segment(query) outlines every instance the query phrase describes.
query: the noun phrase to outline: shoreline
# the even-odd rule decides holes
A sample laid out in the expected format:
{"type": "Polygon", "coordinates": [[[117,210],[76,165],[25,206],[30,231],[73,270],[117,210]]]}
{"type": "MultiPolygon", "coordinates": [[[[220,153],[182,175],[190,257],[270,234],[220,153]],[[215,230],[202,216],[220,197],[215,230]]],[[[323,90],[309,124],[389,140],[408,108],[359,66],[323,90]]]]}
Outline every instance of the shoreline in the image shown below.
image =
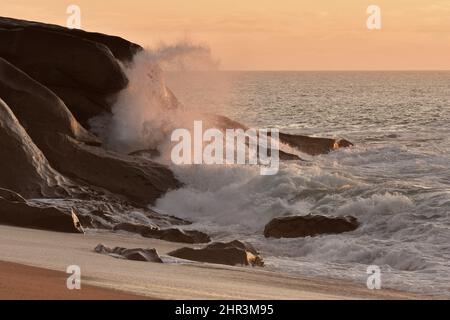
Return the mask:
{"type": "MultiPolygon", "coordinates": [[[[102,232],[82,234],[70,234],[6,226],[0,225],[0,232],[0,272],[0,284],[7,273],[10,280],[7,284],[8,291],[4,292],[4,286],[0,285],[0,299],[8,299],[8,292],[16,292],[15,297],[20,299],[29,286],[26,281],[19,276],[23,270],[35,270],[26,274],[26,278],[33,283],[39,283],[50,288],[56,288],[54,281],[60,281],[61,290],[71,292],[66,287],[66,280],[69,274],[64,273],[68,265],[79,265],[81,269],[81,286],[88,290],[78,290],[83,299],[161,299],[188,300],[229,299],[282,300],[323,299],[430,299],[434,297],[389,289],[369,290],[364,285],[342,280],[292,276],[258,268],[246,267],[233,267],[218,265],[194,263],[155,263],[123,260],[96,253],[92,250],[99,242],[109,246],[156,248],[163,260],[168,259],[166,253],[186,245],[130,235],[102,232]],[[8,263],[17,263],[17,274],[10,267],[8,263]],[[51,283],[46,283],[49,278],[51,283]]],[[[39,295],[39,299],[51,299],[54,291],[45,294],[39,295]]],[[[72,299],[70,293],[62,294],[60,299],[72,299]]]]}

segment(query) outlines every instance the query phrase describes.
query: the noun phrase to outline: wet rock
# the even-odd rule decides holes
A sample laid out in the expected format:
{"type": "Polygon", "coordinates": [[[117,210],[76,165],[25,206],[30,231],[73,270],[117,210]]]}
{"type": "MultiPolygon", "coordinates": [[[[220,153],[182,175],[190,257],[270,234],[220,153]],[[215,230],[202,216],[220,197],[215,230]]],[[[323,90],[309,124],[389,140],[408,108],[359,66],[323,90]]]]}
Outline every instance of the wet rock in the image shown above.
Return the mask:
{"type": "Polygon", "coordinates": [[[13,191],[9,196],[4,188],[0,197],[0,224],[4,224],[14,226],[31,228],[70,233],[84,233],[83,229],[74,211],[70,212],[63,211],[57,208],[43,204],[39,205],[35,203],[28,202],[19,196],[19,198],[13,191]]]}
{"type": "Polygon", "coordinates": [[[101,141],[91,134],[78,123],[62,100],[46,87],[39,83],[4,59],[0,58],[0,95],[5,103],[7,104],[21,125],[23,126],[30,137],[41,150],[45,153],[45,139],[49,136],[59,133],[92,145],[100,145],[101,141]]]}
{"type": "Polygon", "coordinates": [[[265,226],[264,233],[265,237],[284,238],[291,238],[313,236],[324,234],[336,234],[355,230],[359,225],[359,224],[356,218],[351,216],[343,216],[335,217],[333,216],[311,215],[303,216],[293,216],[279,217],[272,220],[265,226]]]}
{"type": "Polygon", "coordinates": [[[26,203],[26,200],[19,194],[13,191],[7,189],[1,188],[0,189],[0,198],[1,198],[8,201],[23,203],[26,203]]]}
{"type": "Polygon", "coordinates": [[[243,265],[262,266],[264,265],[263,260],[259,253],[251,246],[238,240],[237,240],[226,243],[220,242],[215,242],[203,248],[199,249],[189,248],[185,247],[171,252],[168,255],[178,258],[194,261],[218,264],[231,265],[243,265]]]}
{"type": "Polygon", "coordinates": [[[93,92],[72,88],[57,86],[49,86],[48,88],[56,94],[60,98],[63,100],[67,107],[82,126],[87,129],[91,128],[89,120],[101,114],[107,113],[111,111],[111,107],[115,99],[113,96],[109,97],[93,92]]]}
{"type": "MultiPolygon", "coordinates": [[[[63,193],[64,178],[52,168],[39,148],[37,147],[11,111],[8,105],[0,99],[0,143],[2,150],[0,153],[0,187],[10,190],[15,191],[15,195],[8,193],[8,200],[18,200],[18,193],[26,197],[56,196],[63,193]]],[[[5,193],[1,191],[0,196],[5,193]]]]}
{"type": "Polygon", "coordinates": [[[102,244],[98,244],[94,250],[96,252],[102,254],[107,254],[114,257],[129,260],[150,262],[163,263],[157,252],[155,248],[149,249],[136,248],[130,249],[119,247],[111,248],[107,247],[102,244]]]}
{"type": "Polygon", "coordinates": [[[98,139],[84,129],[72,115],[63,102],[52,92],[4,60],[0,58],[0,94],[34,143],[40,149],[54,169],[68,177],[108,190],[139,206],[145,206],[153,202],[168,190],[177,188],[179,184],[172,173],[167,167],[149,160],[117,154],[100,148],[98,139]]]}
{"type": "Polygon", "coordinates": [[[147,226],[128,223],[120,223],[113,228],[113,230],[117,231],[121,230],[126,231],[133,233],[139,234],[144,237],[168,241],[172,242],[189,243],[193,244],[200,243],[206,243],[210,242],[210,237],[206,234],[202,232],[193,230],[183,230],[176,228],[159,229],[158,227],[154,226],[147,226]]]}
{"type": "Polygon", "coordinates": [[[337,149],[342,148],[353,146],[351,142],[343,139],[339,140],[335,139],[323,138],[312,137],[300,135],[295,135],[283,133],[279,132],[279,138],[280,142],[285,143],[291,146],[296,148],[300,151],[313,156],[322,154],[326,154],[332,151],[337,149]]]}
{"type": "MultiPolygon", "coordinates": [[[[316,155],[325,154],[338,149],[353,146],[352,143],[344,139],[335,139],[311,137],[302,135],[296,135],[283,133],[279,132],[279,141],[297,149],[300,151],[310,155],[316,155]]],[[[204,118],[203,125],[206,128],[216,128],[220,130],[233,129],[238,129],[247,130],[249,127],[239,122],[224,116],[211,114],[203,114],[204,118]]],[[[280,160],[302,160],[295,155],[284,152],[280,150],[280,160]]]]}

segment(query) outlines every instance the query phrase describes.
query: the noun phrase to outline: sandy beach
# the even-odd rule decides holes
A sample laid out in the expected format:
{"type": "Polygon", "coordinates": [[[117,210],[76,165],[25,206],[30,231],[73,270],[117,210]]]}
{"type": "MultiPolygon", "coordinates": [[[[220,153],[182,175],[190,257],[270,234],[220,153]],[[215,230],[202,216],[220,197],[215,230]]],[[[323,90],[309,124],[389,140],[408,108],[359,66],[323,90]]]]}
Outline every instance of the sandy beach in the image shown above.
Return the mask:
{"type": "Polygon", "coordinates": [[[22,266],[13,265],[9,263],[0,263],[0,298],[5,299],[120,299],[146,298],[167,299],[358,299],[409,299],[424,298],[413,294],[391,290],[368,290],[363,283],[360,284],[329,279],[313,279],[289,276],[251,267],[230,267],[210,264],[184,263],[152,263],[122,260],[93,252],[93,248],[100,243],[110,246],[156,248],[163,259],[167,261],[166,253],[184,245],[139,237],[127,234],[97,233],[90,233],[83,235],[53,232],[4,226],[0,226],[0,261],[16,263],[22,266]],[[66,290],[66,268],[70,265],[80,265],[81,271],[82,289],[77,292],[66,290]]]}
{"type": "Polygon", "coordinates": [[[0,300],[41,300],[45,299],[54,300],[128,300],[145,299],[146,297],[136,295],[122,292],[117,290],[86,285],[82,287],[82,290],[69,290],[64,286],[67,276],[64,272],[56,271],[7,262],[0,262],[0,300]]]}

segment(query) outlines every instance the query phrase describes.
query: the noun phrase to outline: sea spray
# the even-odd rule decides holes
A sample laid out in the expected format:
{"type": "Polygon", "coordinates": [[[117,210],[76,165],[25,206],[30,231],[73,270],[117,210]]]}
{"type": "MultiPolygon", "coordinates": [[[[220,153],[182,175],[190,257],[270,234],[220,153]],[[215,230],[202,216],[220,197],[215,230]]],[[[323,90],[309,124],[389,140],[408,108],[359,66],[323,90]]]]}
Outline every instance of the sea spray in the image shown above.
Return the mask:
{"type": "MultiPolygon", "coordinates": [[[[390,85],[389,90],[399,90],[398,110],[392,107],[393,94],[385,107],[380,107],[372,95],[366,96],[366,87],[360,92],[355,88],[352,95],[342,94],[342,87],[328,74],[274,76],[269,74],[246,75],[249,81],[246,88],[256,88],[245,96],[239,91],[241,100],[252,101],[251,107],[260,106],[257,114],[266,120],[266,124],[283,123],[287,126],[301,126],[310,133],[323,133],[326,127],[331,134],[348,134],[358,138],[358,146],[349,150],[340,150],[328,155],[314,157],[312,163],[287,162],[281,164],[279,173],[274,176],[261,176],[255,166],[176,166],[166,161],[184,186],[168,193],[157,201],[155,210],[186,218],[194,222],[190,227],[206,231],[216,239],[246,240],[254,244],[264,253],[268,268],[299,274],[339,277],[365,282],[367,265],[379,265],[383,273],[383,286],[448,294],[449,254],[448,212],[450,205],[448,194],[448,155],[430,152],[426,146],[417,142],[417,130],[434,142],[436,133],[435,127],[428,133],[415,126],[410,133],[402,133],[402,141],[383,136],[371,143],[370,135],[381,134],[380,123],[390,125],[391,131],[399,127],[392,117],[383,118],[385,114],[398,113],[408,99],[410,91],[390,85]],[[286,215],[308,213],[330,215],[355,215],[361,222],[361,227],[350,233],[309,238],[269,240],[261,236],[264,225],[274,217],[286,215]],[[281,109],[260,103],[263,96],[268,101],[284,89],[289,91],[280,97],[282,105],[294,107],[281,109]],[[313,101],[301,109],[288,97],[298,97],[297,87],[304,83],[305,101],[313,101]],[[363,118],[353,105],[368,106],[369,115],[363,118]],[[328,106],[329,90],[334,92],[336,105],[328,106]],[[258,82],[260,78],[272,85],[269,89],[258,82]],[[283,81],[292,83],[293,93],[288,90],[283,81]],[[377,129],[371,129],[378,118],[384,119],[376,123],[377,129]]],[[[119,98],[115,115],[117,123],[107,134],[112,147],[117,149],[162,147],[158,144],[171,129],[191,125],[207,102],[196,100],[185,108],[165,104],[170,94],[165,85],[163,71],[151,54],[135,61],[134,67],[138,70],[142,64],[155,71],[156,77],[149,77],[148,73],[130,69],[128,75],[136,74],[136,84],[134,93],[124,91],[123,100],[119,98]]],[[[372,79],[356,75],[338,75],[353,86],[359,87],[352,77],[362,77],[361,86],[371,83],[372,79]]],[[[421,124],[428,123],[428,112],[434,108],[421,101],[428,109],[417,115],[421,124]]],[[[253,114],[238,108],[237,112],[244,119],[253,114]]],[[[190,84],[185,83],[187,92],[190,84]]]]}

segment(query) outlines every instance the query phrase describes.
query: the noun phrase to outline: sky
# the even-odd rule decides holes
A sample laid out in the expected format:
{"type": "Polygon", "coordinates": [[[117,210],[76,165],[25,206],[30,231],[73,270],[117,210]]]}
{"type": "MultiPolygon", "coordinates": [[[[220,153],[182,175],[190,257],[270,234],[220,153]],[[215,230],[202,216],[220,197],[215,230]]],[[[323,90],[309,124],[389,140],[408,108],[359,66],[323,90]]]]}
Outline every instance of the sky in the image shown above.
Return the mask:
{"type": "Polygon", "coordinates": [[[0,15],[24,19],[65,25],[68,17],[66,10],[71,3],[80,6],[82,29],[118,35],[144,46],[155,47],[161,42],[170,43],[186,40],[209,46],[215,58],[219,60],[221,70],[450,70],[450,0],[256,0],[111,0],[107,1],[91,0],[74,0],[70,2],[58,0],[13,0],[2,0],[0,15]],[[381,30],[369,30],[365,24],[370,15],[366,12],[369,5],[378,5],[381,10],[381,30]]]}

